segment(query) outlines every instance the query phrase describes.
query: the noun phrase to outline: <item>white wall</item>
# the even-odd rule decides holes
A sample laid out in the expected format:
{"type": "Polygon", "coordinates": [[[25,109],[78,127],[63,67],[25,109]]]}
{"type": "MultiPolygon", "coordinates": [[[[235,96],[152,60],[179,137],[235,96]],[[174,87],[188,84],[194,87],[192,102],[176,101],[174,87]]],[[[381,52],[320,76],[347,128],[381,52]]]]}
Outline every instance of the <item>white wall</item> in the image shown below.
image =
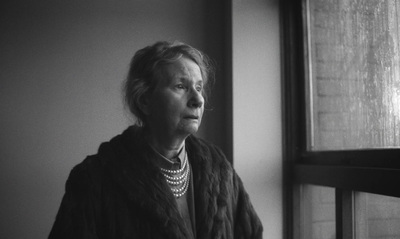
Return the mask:
{"type": "Polygon", "coordinates": [[[280,61],[279,20],[278,0],[233,0],[233,129],[233,150],[235,167],[241,177],[254,205],[264,225],[264,238],[278,239],[283,237],[282,220],[282,158],[281,117],[281,94],[280,61]]]}

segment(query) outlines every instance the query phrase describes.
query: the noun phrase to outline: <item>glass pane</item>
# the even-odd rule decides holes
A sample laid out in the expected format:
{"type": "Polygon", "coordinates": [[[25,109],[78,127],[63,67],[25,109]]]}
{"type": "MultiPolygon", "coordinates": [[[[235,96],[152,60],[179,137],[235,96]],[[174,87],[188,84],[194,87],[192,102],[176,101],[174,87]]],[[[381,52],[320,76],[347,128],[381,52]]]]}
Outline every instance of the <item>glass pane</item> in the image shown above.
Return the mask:
{"type": "Polygon", "coordinates": [[[356,239],[389,239],[400,238],[400,199],[398,198],[379,195],[366,193],[356,193],[355,216],[355,221],[356,239]]]}
{"type": "Polygon", "coordinates": [[[335,238],[335,189],[333,188],[319,186],[307,185],[302,186],[301,209],[301,219],[300,223],[301,225],[301,239],[331,239],[335,238]]]}
{"type": "Polygon", "coordinates": [[[309,150],[332,150],[400,147],[400,4],[400,0],[308,0],[306,6],[307,12],[309,53],[308,58],[310,66],[307,72],[310,80],[308,90],[310,98],[309,109],[309,150]]]}

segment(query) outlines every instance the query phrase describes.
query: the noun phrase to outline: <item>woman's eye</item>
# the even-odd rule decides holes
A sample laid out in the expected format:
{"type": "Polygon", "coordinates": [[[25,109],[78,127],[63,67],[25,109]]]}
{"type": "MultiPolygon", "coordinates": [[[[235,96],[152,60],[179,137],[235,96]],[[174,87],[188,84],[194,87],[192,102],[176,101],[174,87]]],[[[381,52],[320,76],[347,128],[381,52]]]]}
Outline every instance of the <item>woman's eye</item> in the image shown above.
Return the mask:
{"type": "Polygon", "coordinates": [[[178,84],[177,83],[176,88],[181,89],[185,89],[186,87],[182,84],[178,84]]]}
{"type": "Polygon", "coordinates": [[[202,92],[203,88],[204,87],[199,86],[197,88],[196,86],[196,90],[199,92],[202,92]]]}

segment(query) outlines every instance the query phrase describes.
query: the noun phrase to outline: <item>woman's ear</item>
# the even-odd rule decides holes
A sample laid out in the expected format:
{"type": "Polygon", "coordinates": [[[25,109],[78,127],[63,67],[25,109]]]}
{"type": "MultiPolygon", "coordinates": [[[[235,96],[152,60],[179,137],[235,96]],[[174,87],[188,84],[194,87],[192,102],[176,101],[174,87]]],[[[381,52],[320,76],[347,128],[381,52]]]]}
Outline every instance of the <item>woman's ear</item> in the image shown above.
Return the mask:
{"type": "Polygon", "coordinates": [[[149,115],[150,113],[150,97],[148,93],[144,94],[140,97],[139,102],[139,107],[141,111],[142,111],[144,115],[149,115]]]}

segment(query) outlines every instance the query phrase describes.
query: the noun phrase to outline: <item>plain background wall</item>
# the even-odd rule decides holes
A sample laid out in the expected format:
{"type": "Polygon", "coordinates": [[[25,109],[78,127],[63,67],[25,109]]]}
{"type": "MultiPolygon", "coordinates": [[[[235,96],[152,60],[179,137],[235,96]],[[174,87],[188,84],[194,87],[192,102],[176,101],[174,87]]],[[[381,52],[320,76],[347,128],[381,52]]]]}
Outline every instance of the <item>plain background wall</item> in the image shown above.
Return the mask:
{"type": "MultiPolygon", "coordinates": [[[[203,50],[217,60],[223,72],[230,68],[222,61],[224,53],[222,49],[225,45],[223,28],[224,16],[218,13],[222,6],[212,1],[177,0],[97,1],[32,1],[22,0],[4,4],[0,12],[0,144],[0,238],[47,238],[63,195],[65,182],[72,167],[83,160],[85,156],[95,153],[100,143],[119,133],[132,123],[123,108],[120,93],[121,84],[126,75],[130,59],[135,51],[158,40],[172,40],[179,39],[203,50]]],[[[277,5],[269,1],[233,1],[232,7],[233,21],[233,54],[241,59],[234,61],[234,89],[233,93],[234,127],[235,165],[245,184],[263,221],[266,233],[271,238],[281,238],[280,191],[280,132],[279,105],[279,78],[277,5]],[[262,102],[268,101],[263,108],[250,107],[257,99],[259,107],[262,102]],[[247,64],[253,54],[259,62],[254,65],[247,64]],[[253,125],[254,121],[249,121],[248,116],[255,117],[260,125],[253,125]],[[257,40],[246,35],[257,32],[257,40]],[[245,141],[249,136],[254,137],[253,141],[245,141]],[[260,47],[253,48],[256,42],[260,47]],[[257,68],[262,65],[263,71],[257,68]]],[[[220,72],[216,87],[213,93],[213,111],[208,112],[200,135],[220,145],[229,151],[228,133],[231,108],[225,76],[220,72]]]]}
{"type": "Polygon", "coordinates": [[[233,151],[235,168],[242,179],[246,189],[250,195],[254,206],[262,220],[264,227],[264,237],[277,239],[283,237],[282,230],[282,168],[281,101],[280,54],[279,29],[279,8],[277,0],[233,0],[232,29],[233,37],[233,151]]]}

